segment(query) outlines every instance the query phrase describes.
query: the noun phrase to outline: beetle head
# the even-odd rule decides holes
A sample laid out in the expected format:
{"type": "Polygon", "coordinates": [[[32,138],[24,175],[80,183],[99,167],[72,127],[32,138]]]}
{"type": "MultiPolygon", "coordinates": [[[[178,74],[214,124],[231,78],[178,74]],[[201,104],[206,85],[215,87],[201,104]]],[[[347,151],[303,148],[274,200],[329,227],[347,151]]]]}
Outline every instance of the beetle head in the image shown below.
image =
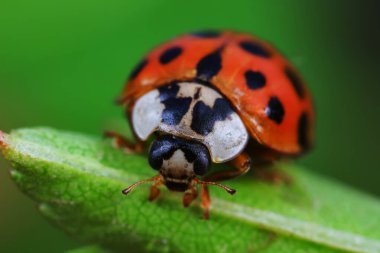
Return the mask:
{"type": "Polygon", "coordinates": [[[127,194],[134,188],[142,183],[153,182],[165,184],[168,189],[174,191],[184,192],[198,184],[208,184],[220,186],[232,195],[235,191],[214,182],[205,182],[196,177],[206,175],[211,164],[211,161],[208,149],[202,144],[196,141],[179,138],[172,135],[160,135],[152,144],[149,151],[149,163],[151,167],[159,172],[159,175],[147,180],[140,181],[124,190],[123,193],[127,194]]]}

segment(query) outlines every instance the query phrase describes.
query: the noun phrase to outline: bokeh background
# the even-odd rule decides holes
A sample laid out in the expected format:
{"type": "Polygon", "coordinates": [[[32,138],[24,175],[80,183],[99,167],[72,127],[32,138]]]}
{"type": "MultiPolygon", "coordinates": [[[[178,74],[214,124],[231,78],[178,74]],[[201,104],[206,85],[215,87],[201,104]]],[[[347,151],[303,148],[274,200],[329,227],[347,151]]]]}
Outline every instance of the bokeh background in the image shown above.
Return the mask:
{"type": "MultiPolygon", "coordinates": [[[[305,1],[202,0],[190,1],[167,0],[61,1],[35,0],[1,0],[0,12],[0,129],[8,131],[14,128],[45,125],[56,128],[83,132],[100,136],[103,130],[116,125],[123,126],[122,110],[112,103],[122,87],[130,70],[146,51],[156,45],[178,34],[208,28],[227,28],[251,32],[275,44],[300,70],[313,92],[317,111],[317,142],[314,150],[298,162],[308,169],[346,183],[360,190],[376,196],[380,195],[380,174],[378,148],[380,121],[379,90],[380,53],[379,5],[374,1],[358,1],[354,3],[342,0],[330,1],[325,0],[305,1]]],[[[0,252],[61,252],[81,245],[40,217],[33,202],[19,192],[10,180],[6,170],[10,166],[0,157],[0,252]]]]}

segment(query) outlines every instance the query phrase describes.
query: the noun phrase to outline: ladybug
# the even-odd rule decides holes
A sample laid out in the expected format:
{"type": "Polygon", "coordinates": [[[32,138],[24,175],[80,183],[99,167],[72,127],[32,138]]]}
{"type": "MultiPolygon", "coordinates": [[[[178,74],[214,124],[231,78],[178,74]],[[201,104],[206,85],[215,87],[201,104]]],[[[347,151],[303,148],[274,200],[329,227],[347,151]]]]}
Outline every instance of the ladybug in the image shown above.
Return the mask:
{"type": "Polygon", "coordinates": [[[209,218],[210,199],[207,185],[217,185],[233,195],[236,191],[217,182],[247,173],[254,164],[273,161],[285,157],[297,157],[312,147],[314,116],[311,95],[301,78],[292,65],[276,50],[270,45],[262,40],[249,34],[231,31],[205,31],[180,36],[159,46],[153,50],[134,68],[118,101],[125,109],[137,141],[133,144],[122,136],[114,132],[106,132],[106,136],[115,138],[118,146],[141,152],[144,148],[144,144],[152,134],[155,138],[149,149],[149,165],[159,173],[152,178],[138,182],[125,189],[122,193],[127,194],[139,184],[152,182],[149,201],[158,198],[160,185],[164,185],[170,190],[184,192],[183,203],[186,208],[198,196],[196,185],[200,185],[205,218],[209,218]],[[222,171],[209,171],[211,164],[229,162],[234,169],[222,171]]]}

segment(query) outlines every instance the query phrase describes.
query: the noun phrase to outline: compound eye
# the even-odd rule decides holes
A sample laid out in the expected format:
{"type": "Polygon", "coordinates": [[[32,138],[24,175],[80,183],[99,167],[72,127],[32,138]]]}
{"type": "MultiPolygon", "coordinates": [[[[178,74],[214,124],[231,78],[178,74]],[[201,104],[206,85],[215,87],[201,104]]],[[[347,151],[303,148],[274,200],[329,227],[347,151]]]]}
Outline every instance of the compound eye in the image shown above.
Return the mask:
{"type": "Polygon", "coordinates": [[[202,149],[204,148],[200,149],[199,149],[196,155],[197,155],[197,157],[194,162],[194,170],[195,174],[200,175],[200,176],[205,174],[207,173],[210,166],[210,157],[207,149],[206,148],[202,149]]]}
{"type": "Polygon", "coordinates": [[[170,145],[166,145],[168,144],[163,141],[159,140],[157,140],[152,143],[149,153],[149,158],[148,160],[150,165],[153,169],[157,170],[161,169],[163,162],[164,155],[168,153],[170,150],[170,145]]]}
{"type": "Polygon", "coordinates": [[[148,160],[150,165],[153,169],[158,170],[161,168],[163,161],[162,156],[160,156],[159,152],[156,151],[160,151],[159,150],[151,148],[149,155],[149,159],[148,160]]]}
{"type": "Polygon", "coordinates": [[[162,166],[163,162],[163,160],[165,160],[169,159],[177,147],[176,143],[173,143],[173,137],[169,136],[163,136],[153,142],[150,148],[149,153],[149,158],[148,160],[151,167],[156,170],[160,170],[162,166]]]}

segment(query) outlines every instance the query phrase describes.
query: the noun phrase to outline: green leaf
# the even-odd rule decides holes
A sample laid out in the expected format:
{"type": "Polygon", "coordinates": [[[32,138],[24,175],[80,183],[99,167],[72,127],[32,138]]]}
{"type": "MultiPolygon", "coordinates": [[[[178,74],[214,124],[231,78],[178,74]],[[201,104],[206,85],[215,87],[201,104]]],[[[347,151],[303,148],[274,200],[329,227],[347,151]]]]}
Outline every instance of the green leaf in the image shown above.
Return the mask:
{"type": "Polygon", "coordinates": [[[39,209],[43,215],[68,233],[83,241],[95,244],[114,251],[133,252],[276,252],[380,252],[380,204],[378,200],[333,181],[314,175],[303,168],[297,168],[293,165],[280,165],[281,169],[291,176],[294,182],[291,186],[267,184],[256,180],[249,175],[224,183],[238,190],[233,197],[218,189],[211,189],[213,207],[210,220],[203,220],[198,200],[188,210],[181,206],[181,194],[170,192],[163,188],[158,201],[151,203],[147,201],[149,186],[144,185],[127,196],[121,195],[121,190],[132,183],[155,175],[155,171],[150,169],[145,156],[127,154],[112,147],[111,142],[88,136],[45,128],[34,129],[23,129],[0,135],[0,145],[4,155],[12,164],[11,176],[23,192],[36,201],[39,209]]]}
{"type": "Polygon", "coordinates": [[[91,246],[87,246],[72,250],[66,251],[66,253],[109,253],[109,251],[107,251],[104,249],[96,245],[89,245],[91,246]]]}

